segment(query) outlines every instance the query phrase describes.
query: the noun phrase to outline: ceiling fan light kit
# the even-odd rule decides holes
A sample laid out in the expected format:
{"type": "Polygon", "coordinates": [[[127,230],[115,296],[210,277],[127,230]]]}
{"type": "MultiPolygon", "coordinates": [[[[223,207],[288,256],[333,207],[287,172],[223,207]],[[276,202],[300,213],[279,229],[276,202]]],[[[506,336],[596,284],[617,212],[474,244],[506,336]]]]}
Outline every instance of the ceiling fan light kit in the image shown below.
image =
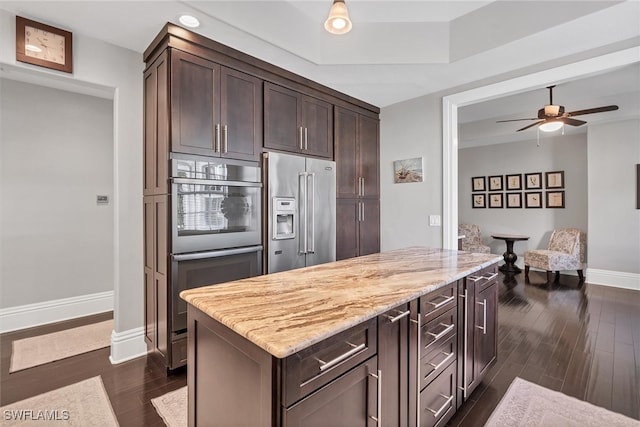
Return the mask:
{"type": "Polygon", "coordinates": [[[618,110],[618,105],[612,105],[580,110],[569,112],[565,112],[564,106],[553,104],[553,89],[555,85],[546,87],[549,89],[550,102],[537,112],[537,118],[529,118],[505,120],[497,121],[497,123],[530,120],[540,120],[534,123],[517,130],[517,132],[523,131],[538,125],[538,129],[545,132],[552,132],[561,129],[564,125],[579,126],[586,124],[586,121],[575,119],[571,117],[582,115],[618,110]]]}
{"type": "Polygon", "coordinates": [[[349,16],[347,7],[344,0],[334,0],[328,17],[324,24],[325,29],[330,33],[338,35],[347,34],[352,28],[352,24],[349,16]]]}

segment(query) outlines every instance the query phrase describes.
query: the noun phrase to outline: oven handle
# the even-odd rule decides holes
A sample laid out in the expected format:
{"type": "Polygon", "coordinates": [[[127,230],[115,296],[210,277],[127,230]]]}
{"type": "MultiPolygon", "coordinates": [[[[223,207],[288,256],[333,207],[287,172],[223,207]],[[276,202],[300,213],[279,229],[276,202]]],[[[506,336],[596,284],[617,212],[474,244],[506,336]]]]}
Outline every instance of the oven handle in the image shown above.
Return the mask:
{"type": "Polygon", "coordinates": [[[258,245],[256,246],[246,247],[240,248],[221,250],[203,252],[184,254],[172,254],[171,256],[172,260],[180,262],[180,261],[184,261],[204,259],[218,257],[242,254],[260,251],[264,250],[262,245],[258,245]]]}
{"type": "Polygon", "coordinates": [[[262,183],[257,182],[235,181],[211,180],[202,179],[180,178],[170,178],[172,183],[177,184],[187,184],[210,185],[226,186],[247,187],[262,187],[262,183]]]}

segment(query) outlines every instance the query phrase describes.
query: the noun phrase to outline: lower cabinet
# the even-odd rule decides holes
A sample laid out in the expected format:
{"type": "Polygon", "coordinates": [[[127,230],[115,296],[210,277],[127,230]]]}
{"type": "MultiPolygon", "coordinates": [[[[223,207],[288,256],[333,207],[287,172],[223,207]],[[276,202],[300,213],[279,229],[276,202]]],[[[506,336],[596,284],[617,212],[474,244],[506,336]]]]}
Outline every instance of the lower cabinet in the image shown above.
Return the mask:
{"type": "Polygon", "coordinates": [[[336,259],[339,260],[380,252],[380,218],[379,214],[380,204],[378,199],[346,199],[338,198],[336,206],[337,239],[336,242],[336,259]]]}

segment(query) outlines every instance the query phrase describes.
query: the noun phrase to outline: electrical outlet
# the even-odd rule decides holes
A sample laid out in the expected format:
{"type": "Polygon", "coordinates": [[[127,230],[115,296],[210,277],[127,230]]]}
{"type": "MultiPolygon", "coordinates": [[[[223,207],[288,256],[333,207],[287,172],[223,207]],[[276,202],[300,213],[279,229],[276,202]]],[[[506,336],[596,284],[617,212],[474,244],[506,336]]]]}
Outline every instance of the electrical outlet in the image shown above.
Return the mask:
{"type": "Polygon", "coordinates": [[[432,226],[441,226],[441,219],[440,215],[429,215],[429,225],[432,226]]]}

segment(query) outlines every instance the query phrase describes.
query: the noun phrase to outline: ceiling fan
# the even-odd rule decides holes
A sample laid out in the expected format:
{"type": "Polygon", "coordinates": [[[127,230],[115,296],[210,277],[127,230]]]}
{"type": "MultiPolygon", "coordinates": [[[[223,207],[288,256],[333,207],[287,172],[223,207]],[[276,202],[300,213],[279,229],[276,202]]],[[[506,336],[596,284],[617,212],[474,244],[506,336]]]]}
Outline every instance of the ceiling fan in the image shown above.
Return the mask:
{"type": "Polygon", "coordinates": [[[553,105],[553,89],[556,85],[548,86],[550,99],[549,105],[545,105],[542,109],[538,110],[537,118],[528,118],[505,120],[497,121],[497,123],[530,120],[540,120],[534,123],[517,130],[519,132],[530,128],[534,126],[539,125],[540,130],[548,132],[554,131],[559,129],[565,124],[573,126],[580,126],[586,123],[585,121],[571,118],[575,116],[618,110],[618,105],[612,105],[580,110],[569,112],[565,112],[564,105],[553,105]]]}

